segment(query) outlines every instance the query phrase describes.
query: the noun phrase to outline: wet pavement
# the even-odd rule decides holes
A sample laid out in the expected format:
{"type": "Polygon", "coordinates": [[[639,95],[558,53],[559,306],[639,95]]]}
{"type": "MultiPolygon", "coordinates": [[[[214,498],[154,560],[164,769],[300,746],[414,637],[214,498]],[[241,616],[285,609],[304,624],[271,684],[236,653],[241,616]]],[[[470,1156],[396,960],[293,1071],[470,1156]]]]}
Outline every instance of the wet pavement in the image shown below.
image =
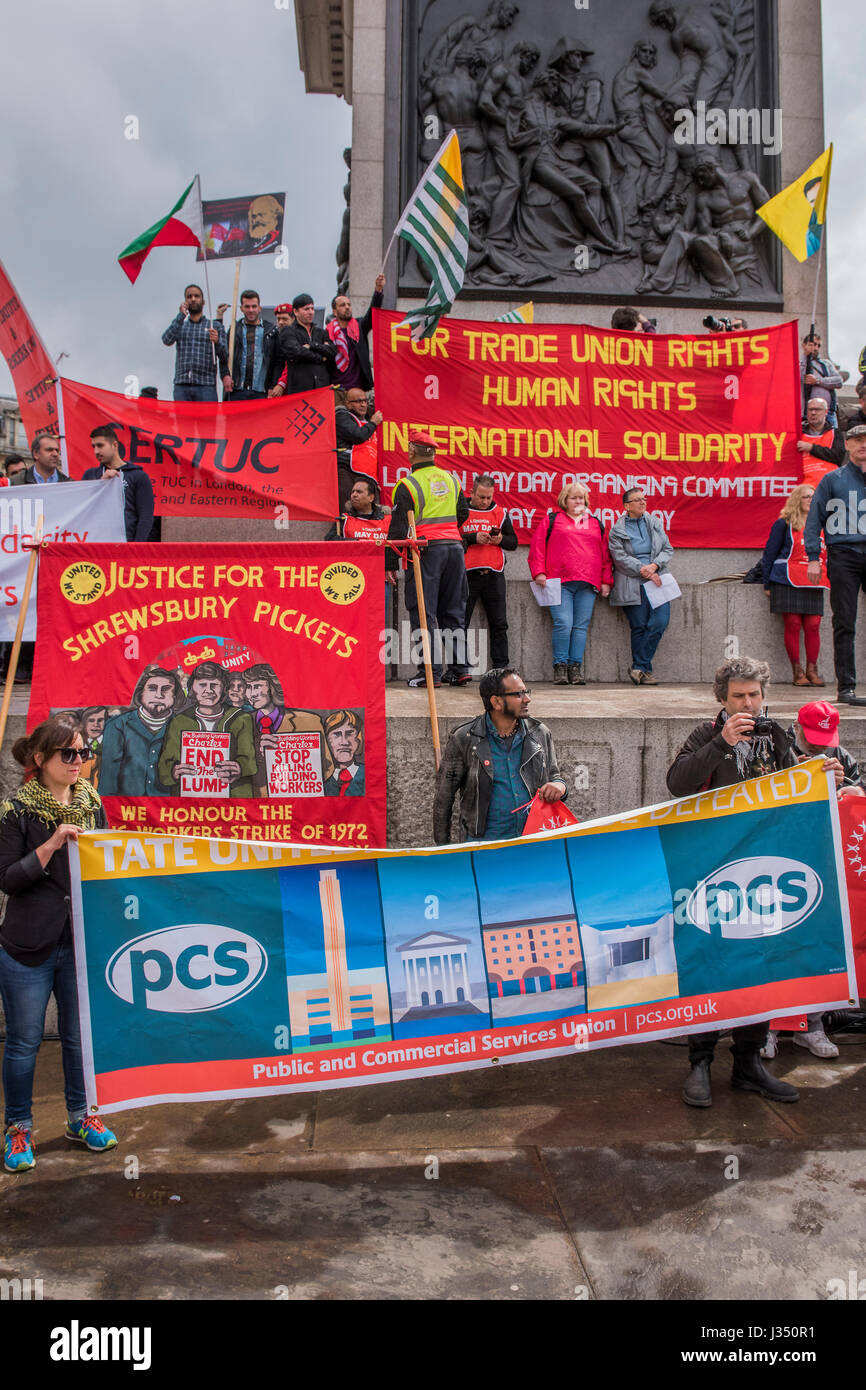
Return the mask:
{"type": "Polygon", "coordinates": [[[714,1104],[710,1110],[687,1109],[679,1098],[687,1059],[685,1048],[652,1043],[445,1076],[303,1095],[147,1108],[105,1117],[120,1138],[117,1150],[97,1156],[65,1141],[59,1044],[46,1041],[39,1056],[35,1108],[37,1168],[27,1175],[0,1175],[0,1278],[42,1279],[43,1299],[538,1300],[827,1299],[831,1280],[866,1274],[864,1247],[866,1036],[839,1037],[839,1061],[823,1062],[784,1041],[772,1070],[802,1089],[799,1104],[782,1106],[730,1089],[728,1045],[721,1042],[713,1070],[714,1104]]]}

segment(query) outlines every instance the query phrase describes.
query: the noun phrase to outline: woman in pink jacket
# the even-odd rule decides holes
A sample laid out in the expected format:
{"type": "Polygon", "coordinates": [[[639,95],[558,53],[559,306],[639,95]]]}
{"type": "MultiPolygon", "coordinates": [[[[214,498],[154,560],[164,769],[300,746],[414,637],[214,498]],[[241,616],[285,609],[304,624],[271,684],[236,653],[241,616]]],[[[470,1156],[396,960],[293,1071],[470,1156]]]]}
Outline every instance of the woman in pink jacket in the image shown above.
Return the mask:
{"type": "Polygon", "coordinates": [[[550,608],[553,623],[554,684],[585,684],[582,665],[588,630],[597,594],[609,595],[613,581],[613,568],[603,524],[591,511],[589,490],[577,482],[562,489],[557,499],[557,510],[542,516],[531,541],[529,560],[531,576],[543,587],[551,577],[561,580],[561,602],[550,608]]]}

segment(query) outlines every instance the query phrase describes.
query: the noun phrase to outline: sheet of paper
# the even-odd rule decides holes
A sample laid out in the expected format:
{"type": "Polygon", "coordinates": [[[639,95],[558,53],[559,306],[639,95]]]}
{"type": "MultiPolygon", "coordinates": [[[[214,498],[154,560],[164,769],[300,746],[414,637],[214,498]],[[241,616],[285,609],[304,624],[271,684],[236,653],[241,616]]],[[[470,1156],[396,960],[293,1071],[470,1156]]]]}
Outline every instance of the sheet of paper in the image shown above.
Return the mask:
{"type": "Polygon", "coordinates": [[[671,572],[661,575],[661,584],[657,585],[650,581],[645,582],[643,586],[651,605],[654,609],[681,596],[681,589],[671,572]]]}
{"type": "Polygon", "coordinates": [[[557,606],[561,601],[561,581],[557,578],[548,578],[546,585],[542,586],[532,579],[530,583],[531,590],[539,606],[557,606]]]}

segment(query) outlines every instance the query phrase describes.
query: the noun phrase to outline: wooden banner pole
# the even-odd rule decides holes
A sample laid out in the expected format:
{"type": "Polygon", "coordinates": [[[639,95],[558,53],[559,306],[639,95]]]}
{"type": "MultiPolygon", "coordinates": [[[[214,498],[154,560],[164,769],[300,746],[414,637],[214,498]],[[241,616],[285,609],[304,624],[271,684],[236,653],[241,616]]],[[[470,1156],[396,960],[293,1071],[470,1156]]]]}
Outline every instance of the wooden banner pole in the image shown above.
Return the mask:
{"type": "Polygon", "coordinates": [[[0,708],[0,750],[3,746],[24,628],[43,532],[43,518],[39,517],[34,534],[20,607],[16,632],[10,655],[2,701],[0,708]]]}
{"type": "MultiPolygon", "coordinates": [[[[436,701],[432,670],[432,660],[424,597],[420,558],[417,548],[413,546],[411,551],[421,635],[423,660],[428,698],[436,770],[438,772],[441,761],[440,739],[436,701]]],[[[409,535],[412,540],[416,539],[414,512],[411,508],[408,513],[408,523],[409,535]]]]}
{"type": "Polygon", "coordinates": [[[227,373],[232,379],[235,386],[233,375],[234,351],[238,304],[239,285],[241,266],[241,258],[236,258],[233,291],[230,328],[229,332],[228,355],[227,373]]]}

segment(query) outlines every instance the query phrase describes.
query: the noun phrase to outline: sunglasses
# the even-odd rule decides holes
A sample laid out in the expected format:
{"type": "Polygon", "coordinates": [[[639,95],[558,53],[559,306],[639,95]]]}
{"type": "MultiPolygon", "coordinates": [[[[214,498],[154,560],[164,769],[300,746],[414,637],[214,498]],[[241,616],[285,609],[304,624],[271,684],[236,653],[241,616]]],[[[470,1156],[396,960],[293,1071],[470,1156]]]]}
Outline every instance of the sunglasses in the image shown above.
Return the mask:
{"type": "Polygon", "coordinates": [[[56,750],[58,752],[62,762],[66,765],[73,765],[78,758],[83,762],[94,756],[95,750],[90,746],[86,745],[81,748],[63,748],[56,750]]]}

